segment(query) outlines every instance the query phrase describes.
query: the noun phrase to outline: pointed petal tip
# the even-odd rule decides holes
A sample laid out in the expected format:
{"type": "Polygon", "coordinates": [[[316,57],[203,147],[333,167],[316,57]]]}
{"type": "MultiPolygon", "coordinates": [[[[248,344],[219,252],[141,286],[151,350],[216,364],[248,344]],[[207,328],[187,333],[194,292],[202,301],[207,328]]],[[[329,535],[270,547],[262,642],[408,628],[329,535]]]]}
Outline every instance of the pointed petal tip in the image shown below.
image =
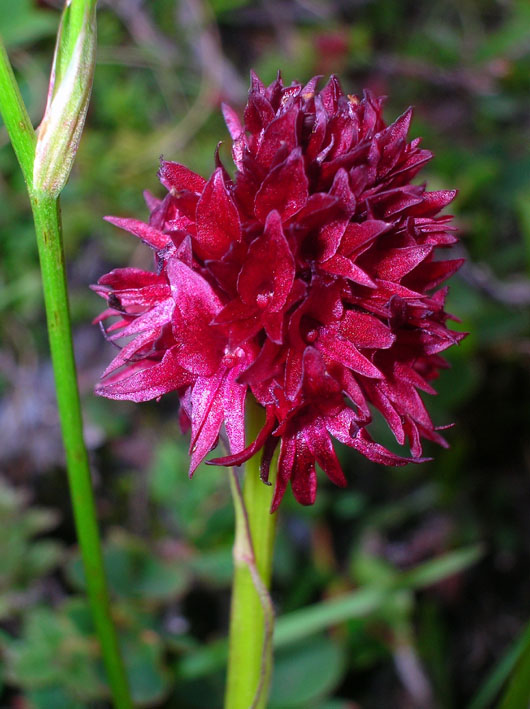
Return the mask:
{"type": "Polygon", "coordinates": [[[270,514],[274,514],[277,511],[280,504],[283,498],[283,493],[282,496],[277,499],[278,498],[273,498],[273,499],[272,503],[271,501],[270,514]]]}

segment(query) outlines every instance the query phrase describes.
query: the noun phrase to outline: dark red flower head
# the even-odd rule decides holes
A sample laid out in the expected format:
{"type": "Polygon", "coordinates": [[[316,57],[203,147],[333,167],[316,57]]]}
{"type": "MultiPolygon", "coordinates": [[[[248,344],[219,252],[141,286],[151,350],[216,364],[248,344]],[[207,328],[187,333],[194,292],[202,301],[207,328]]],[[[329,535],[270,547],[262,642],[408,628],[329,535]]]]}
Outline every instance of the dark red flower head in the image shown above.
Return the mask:
{"type": "Polygon", "coordinates": [[[420,147],[420,140],[407,141],[411,109],[387,127],[382,116],[382,100],[365,91],[364,98],[344,94],[335,76],[318,92],[318,76],[305,85],[284,86],[280,77],[267,87],[253,74],[243,123],[229,106],[223,108],[231,138],[235,173],[233,179],[216,156],[217,168],[208,180],[175,163],[162,160],[158,176],[168,192],[161,202],[148,194],[149,225],[132,219],[107,218],[112,223],[136,235],[154,250],[156,270],[151,273],[132,268],[118,269],[101,278],[95,289],[109,304],[98,320],[118,316],[107,329],[108,339],[127,342],[104,374],[97,392],[110,398],[146,401],[176,389],[181,400],[181,423],[191,426],[190,474],[216,444],[223,423],[232,455],[211,462],[238,465],[263,448],[262,476],[266,479],[274,447],[280,443],[278,474],[272,509],[277,507],[290,480],[295,497],[303,504],[314,503],[317,485],[315,463],[338,485],[347,484],[332,444],[332,436],[375,462],[393,466],[422,460],[421,438],[447,445],[433,424],[418,392],[435,393],[430,383],[447,364],[439,354],[464,336],[447,328],[444,304],[447,288],[435,289],[461,265],[461,260],[436,260],[435,251],[455,243],[450,217],[437,215],[456,196],[454,191],[427,192],[424,185],[409,184],[432,154],[420,147]],[[367,430],[373,407],[382,413],[399,444],[409,444],[412,458],[397,456],[372,440],[367,430]],[[266,411],[266,422],[257,439],[245,447],[245,401],[249,390],[266,411]]]}

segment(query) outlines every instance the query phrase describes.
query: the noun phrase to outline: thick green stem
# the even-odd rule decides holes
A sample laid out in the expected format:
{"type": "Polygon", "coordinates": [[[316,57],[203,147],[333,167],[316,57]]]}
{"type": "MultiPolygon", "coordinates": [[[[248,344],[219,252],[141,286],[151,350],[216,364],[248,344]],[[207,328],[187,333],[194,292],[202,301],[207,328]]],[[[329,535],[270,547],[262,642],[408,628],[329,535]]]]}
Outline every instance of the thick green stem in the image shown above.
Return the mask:
{"type": "Polygon", "coordinates": [[[132,705],[127,680],[111,615],[88,460],[83,434],[82,421],[73,350],[62,239],[62,231],[58,199],[43,193],[37,193],[32,189],[33,163],[36,142],[34,133],[4,48],[0,41],[0,110],[28,187],[34,219],[39,252],[51,353],[54,372],[59,413],[66,456],[68,475],[77,533],[85,570],[89,600],[116,709],[130,709],[132,705]]]}
{"type": "MultiPolygon", "coordinates": [[[[236,530],[234,546],[234,575],[231,607],[228,672],[225,705],[225,709],[262,709],[266,707],[272,668],[272,638],[274,618],[273,607],[268,591],[271,577],[276,515],[270,513],[273,487],[265,485],[259,478],[259,456],[255,456],[245,466],[244,492],[241,492],[236,474],[232,472],[231,482],[236,514],[236,530]]],[[[263,423],[261,411],[255,406],[249,418],[250,435],[255,436],[263,423]]]]}

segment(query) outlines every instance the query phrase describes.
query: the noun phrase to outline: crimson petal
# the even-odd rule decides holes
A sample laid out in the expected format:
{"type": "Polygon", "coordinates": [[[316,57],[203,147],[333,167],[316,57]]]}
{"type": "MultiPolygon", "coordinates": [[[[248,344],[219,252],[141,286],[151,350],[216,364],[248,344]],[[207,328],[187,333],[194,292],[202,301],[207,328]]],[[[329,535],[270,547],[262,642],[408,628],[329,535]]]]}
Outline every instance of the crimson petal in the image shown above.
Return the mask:
{"type": "Polygon", "coordinates": [[[163,249],[171,243],[170,237],[157,229],[136,219],[107,216],[103,218],[108,222],[138,237],[148,245],[155,249],[163,249]]]}
{"type": "Polygon", "coordinates": [[[175,349],[170,349],[164,355],[161,361],[150,366],[145,366],[149,363],[138,363],[136,370],[127,370],[116,375],[112,375],[96,387],[96,393],[107,398],[119,400],[127,400],[135,402],[142,402],[157,398],[167,393],[188,385],[192,383],[194,377],[178,365],[175,349]]]}
{"type": "Polygon", "coordinates": [[[287,220],[302,209],[308,198],[308,179],[306,175],[301,148],[292,151],[288,158],[283,162],[275,167],[268,175],[263,182],[255,197],[255,214],[258,219],[264,222],[269,214],[274,211],[278,211],[283,220],[287,220]]]}
{"type": "Polygon", "coordinates": [[[206,184],[197,205],[196,212],[197,232],[194,239],[196,244],[198,254],[203,258],[218,259],[224,255],[231,244],[241,238],[241,227],[237,207],[232,197],[229,193],[225,185],[222,168],[217,168],[210,179],[206,184]]]}
{"type": "Polygon", "coordinates": [[[254,441],[242,451],[226,456],[212,459],[206,462],[210,465],[238,466],[245,462],[255,455],[263,446],[265,442],[274,428],[276,419],[272,407],[266,407],[266,419],[263,427],[254,441]]]}
{"type": "Polygon", "coordinates": [[[158,176],[162,184],[169,190],[173,190],[179,192],[185,190],[199,194],[202,192],[206,184],[206,180],[185,166],[175,162],[161,160],[158,176]]]}

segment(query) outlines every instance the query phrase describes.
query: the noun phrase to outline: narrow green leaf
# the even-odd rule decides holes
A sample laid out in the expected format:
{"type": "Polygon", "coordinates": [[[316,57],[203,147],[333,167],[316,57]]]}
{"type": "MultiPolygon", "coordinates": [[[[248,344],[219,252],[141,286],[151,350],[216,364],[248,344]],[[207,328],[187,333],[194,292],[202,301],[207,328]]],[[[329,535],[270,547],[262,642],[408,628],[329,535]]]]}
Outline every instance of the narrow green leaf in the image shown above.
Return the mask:
{"type": "Polygon", "coordinates": [[[307,637],[327,628],[352,618],[364,617],[377,610],[388,595],[386,590],[368,587],[341,597],[331,599],[291,613],[278,619],[276,626],[274,638],[274,647],[280,647],[307,637]]]}
{"type": "MultiPolygon", "coordinates": [[[[394,585],[383,588],[372,586],[365,587],[343,596],[333,598],[293,612],[277,619],[272,645],[277,649],[305,639],[336,625],[355,618],[363,618],[379,611],[390,602],[395,601],[395,596],[401,593],[403,588],[414,589],[425,587],[449,577],[465,569],[478,560],[483,552],[478,544],[448,554],[420,565],[408,572],[397,575],[394,585]]],[[[227,642],[223,640],[214,643],[206,648],[181,659],[178,666],[178,673],[182,679],[196,679],[221,668],[226,658],[227,642]]]]}
{"type": "Polygon", "coordinates": [[[24,103],[3,43],[0,36],[0,112],[8,133],[11,142],[22,170],[26,182],[29,187],[32,182],[33,166],[36,142],[36,136],[24,103]]]}
{"type": "Polygon", "coordinates": [[[485,709],[493,704],[492,703],[520,658],[525,648],[530,647],[530,622],[521,634],[505,653],[476,694],[467,709],[485,709]]]}
{"type": "Polygon", "coordinates": [[[528,709],[530,702],[530,625],[525,631],[517,646],[519,657],[515,659],[516,666],[510,682],[506,691],[499,705],[499,709],[528,709]]]}
{"type": "Polygon", "coordinates": [[[481,545],[475,545],[463,548],[423,563],[411,570],[403,573],[398,578],[398,585],[403,588],[404,587],[417,589],[427,587],[464,570],[478,561],[483,554],[483,549],[481,545]]]}

